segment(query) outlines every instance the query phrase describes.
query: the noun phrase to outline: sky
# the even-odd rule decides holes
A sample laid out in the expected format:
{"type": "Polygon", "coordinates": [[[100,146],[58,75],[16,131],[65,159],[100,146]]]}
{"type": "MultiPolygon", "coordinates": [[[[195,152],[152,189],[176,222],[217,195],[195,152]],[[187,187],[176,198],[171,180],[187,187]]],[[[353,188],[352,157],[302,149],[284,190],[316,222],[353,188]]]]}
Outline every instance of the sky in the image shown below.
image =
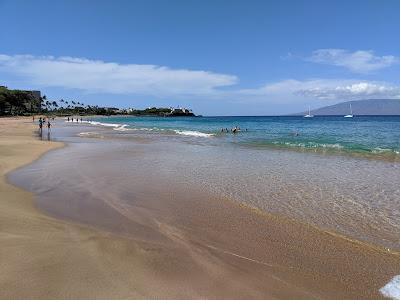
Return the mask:
{"type": "Polygon", "coordinates": [[[127,108],[163,107],[178,106],[191,108],[196,114],[211,115],[276,115],[293,113],[349,100],[393,98],[400,98],[400,17],[400,0],[313,1],[199,0],[149,0],[115,1],[0,0],[0,84],[11,88],[40,90],[51,100],[77,100],[86,104],[127,108]]]}

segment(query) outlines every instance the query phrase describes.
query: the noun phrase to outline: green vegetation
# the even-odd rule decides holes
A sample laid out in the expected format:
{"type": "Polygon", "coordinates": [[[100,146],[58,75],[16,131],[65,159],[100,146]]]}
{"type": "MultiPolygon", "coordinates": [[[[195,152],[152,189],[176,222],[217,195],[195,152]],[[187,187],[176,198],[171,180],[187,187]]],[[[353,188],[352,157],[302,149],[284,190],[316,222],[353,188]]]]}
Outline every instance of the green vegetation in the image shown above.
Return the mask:
{"type": "Polygon", "coordinates": [[[171,108],[159,108],[153,107],[141,110],[137,109],[120,109],[113,107],[103,107],[87,105],[81,102],[73,100],[66,100],[62,99],[57,101],[47,99],[45,95],[42,98],[39,91],[32,91],[12,90],[0,85],[0,116],[13,115],[23,115],[42,114],[62,116],[77,115],[125,115],[148,116],[195,116],[190,110],[182,108],[175,109],[171,108]]]}
{"type": "Polygon", "coordinates": [[[33,92],[29,91],[15,90],[10,90],[4,86],[0,86],[0,115],[18,115],[38,113],[41,111],[41,105],[42,99],[33,92]]]}
{"type": "Polygon", "coordinates": [[[153,108],[149,108],[142,110],[135,109],[131,110],[127,110],[126,113],[130,115],[157,115],[155,116],[164,115],[170,113],[171,110],[168,108],[161,108],[151,107],[153,108]]]}
{"type": "Polygon", "coordinates": [[[184,109],[161,108],[160,108],[153,107],[142,110],[136,110],[132,109],[124,110],[121,112],[124,114],[142,116],[164,116],[168,117],[173,116],[195,116],[190,110],[184,109]]]}

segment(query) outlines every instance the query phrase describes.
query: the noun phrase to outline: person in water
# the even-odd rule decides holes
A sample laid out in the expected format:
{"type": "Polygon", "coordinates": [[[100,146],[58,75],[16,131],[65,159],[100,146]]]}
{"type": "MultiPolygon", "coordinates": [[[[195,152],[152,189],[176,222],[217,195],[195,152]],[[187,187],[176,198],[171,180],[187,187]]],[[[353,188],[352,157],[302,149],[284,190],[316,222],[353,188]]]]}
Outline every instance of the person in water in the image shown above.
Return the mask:
{"type": "Polygon", "coordinates": [[[39,120],[39,130],[41,134],[42,132],[43,122],[41,117],[39,120]]]}
{"type": "Polygon", "coordinates": [[[50,119],[48,119],[47,126],[48,129],[47,134],[47,138],[50,142],[51,130],[51,126],[50,119]]]}

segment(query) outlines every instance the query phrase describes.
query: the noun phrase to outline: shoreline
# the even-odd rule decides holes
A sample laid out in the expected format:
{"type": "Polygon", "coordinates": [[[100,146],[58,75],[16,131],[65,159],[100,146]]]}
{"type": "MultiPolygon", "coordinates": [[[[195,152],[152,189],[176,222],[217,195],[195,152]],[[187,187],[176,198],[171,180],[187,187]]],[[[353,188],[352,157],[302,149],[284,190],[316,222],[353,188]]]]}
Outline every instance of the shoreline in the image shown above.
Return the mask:
{"type": "MultiPolygon", "coordinates": [[[[238,143],[237,146],[243,147],[251,149],[287,151],[292,152],[311,154],[326,156],[334,156],[372,161],[395,163],[400,162],[400,154],[398,149],[382,149],[378,148],[374,149],[349,149],[344,146],[336,147],[334,143],[326,146],[322,145],[313,145],[312,142],[299,142],[299,145],[279,143],[276,141],[255,141],[250,141],[238,143]]],[[[221,133],[219,128],[212,131],[200,131],[193,130],[191,131],[199,133],[205,137],[211,137],[222,138],[226,136],[226,133],[221,133]]],[[[176,131],[181,131],[181,129],[173,128],[152,128],[151,130],[159,133],[160,134],[176,134],[176,131]]],[[[119,118],[124,118],[129,119],[130,117],[134,118],[146,117],[148,116],[114,115],[110,116],[91,116],[98,119],[119,118]]],[[[127,123],[128,124],[120,124],[124,131],[134,130],[146,132],[149,128],[143,127],[136,127],[130,128],[131,124],[127,123]]],[[[107,123],[98,124],[99,127],[103,126],[108,127],[107,123]]],[[[239,132],[237,135],[243,134],[245,132],[239,132]]],[[[336,116],[323,116],[326,117],[338,117],[336,116]]],[[[396,116],[387,116],[390,117],[398,117],[396,116]]],[[[158,115],[154,117],[160,118],[158,115]]],[[[284,116],[276,116],[280,118],[284,116]]],[[[384,116],[376,116],[380,118],[384,116]]],[[[229,133],[230,136],[233,133],[229,133]]]]}
{"type": "MultiPolygon", "coordinates": [[[[152,241],[123,237],[98,229],[48,216],[39,211],[34,203],[34,195],[8,183],[5,176],[10,172],[28,165],[41,157],[48,151],[57,147],[62,147],[62,143],[46,142],[35,139],[33,132],[34,128],[29,120],[24,122],[25,118],[2,118],[0,123],[5,130],[0,130],[0,154],[8,154],[8,163],[1,159],[0,185],[1,189],[0,212],[0,266],[0,280],[1,298],[36,299],[110,299],[133,298],[137,299],[158,298],[167,298],[171,299],[184,298],[220,297],[241,298],[251,295],[255,298],[274,298],[271,294],[252,289],[253,283],[247,281],[248,288],[236,278],[219,288],[215,286],[215,274],[209,279],[203,278],[192,279],[188,281],[185,277],[192,272],[190,258],[180,260],[179,255],[187,255],[186,246],[165,244],[161,241],[152,241]],[[165,259],[172,259],[177,265],[172,267],[165,259]],[[12,153],[15,147],[20,147],[17,153],[12,153]],[[13,143],[13,137],[17,134],[19,138],[13,143]]],[[[286,285],[272,277],[266,283],[272,285],[271,290],[287,299],[303,294],[295,288],[285,292],[286,285]]]]}
{"type": "MultiPolygon", "coordinates": [[[[1,243],[9,243],[5,248],[18,250],[17,258],[33,259],[22,275],[30,278],[32,272],[40,277],[29,279],[43,284],[29,287],[31,293],[33,288],[37,298],[45,294],[52,298],[72,298],[68,293],[71,287],[75,288],[75,297],[98,298],[125,296],[140,298],[152,297],[177,298],[188,297],[195,298],[206,297],[302,299],[319,298],[328,299],[358,297],[375,299],[379,297],[378,289],[388,282],[400,269],[400,262],[395,255],[366,247],[319,231],[310,226],[273,216],[260,216],[253,208],[245,209],[239,204],[225,202],[221,199],[204,199],[204,193],[193,193],[189,199],[179,190],[171,190],[172,199],[168,200],[160,193],[152,194],[147,203],[139,198],[136,213],[128,216],[127,229],[141,228],[126,239],[101,229],[89,227],[45,216],[33,206],[33,195],[21,191],[30,202],[32,219],[39,223],[41,235],[32,237],[28,227],[22,236],[29,236],[24,247],[12,240],[11,236],[1,234],[1,243]],[[70,259],[62,255],[54,263],[53,278],[49,278],[49,270],[40,271],[46,261],[63,252],[62,248],[72,244],[75,255],[70,259]],[[378,268],[391,266],[391,272],[379,270],[379,274],[369,274],[357,268],[378,272],[378,268]],[[37,245],[42,252],[37,253],[30,251],[37,238],[43,245],[37,245]],[[63,241],[58,244],[48,238],[49,229],[56,238],[63,241]],[[111,288],[109,282],[111,274],[116,277],[111,288]],[[56,285],[43,286],[48,279],[56,285]],[[69,286],[65,294],[59,292],[69,286]],[[80,276],[79,271],[83,272],[88,277],[80,276]],[[367,286],[356,286],[360,282],[367,286]],[[133,266],[138,270],[132,273],[133,266]]],[[[11,277],[24,267],[16,259],[6,265],[9,271],[0,271],[0,288],[7,287],[6,295],[27,295],[28,291],[16,285],[10,290],[9,282],[17,283],[17,277],[11,277]]],[[[22,206],[20,210],[15,210],[16,218],[20,213],[25,223],[23,212],[26,208],[22,206]]],[[[97,203],[91,203],[98,213],[103,212],[97,203]]],[[[10,254],[5,251],[0,256],[9,258],[10,254]]],[[[14,220],[10,220],[9,228],[12,228],[14,220]]],[[[112,216],[114,222],[121,222],[112,216]]],[[[142,195],[149,191],[144,189],[142,195]]]]}

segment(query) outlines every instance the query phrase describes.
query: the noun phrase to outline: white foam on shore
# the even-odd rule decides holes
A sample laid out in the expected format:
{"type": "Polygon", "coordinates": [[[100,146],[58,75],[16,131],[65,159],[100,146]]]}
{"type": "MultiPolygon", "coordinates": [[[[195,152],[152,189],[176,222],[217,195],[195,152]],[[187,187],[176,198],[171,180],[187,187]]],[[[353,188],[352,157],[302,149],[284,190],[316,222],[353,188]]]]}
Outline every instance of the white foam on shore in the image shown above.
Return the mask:
{"type": "Polygon", "coordinates": [[[78,134],[78,136],[83,137],[92,137],[103,138],[103,136],[97,132],[82,132],[78,134]]]}
{"type": "Polygon", "coordinates": [[[114,130],[121,131],[126,131],[130,129],[125,127],[129,126],[126,124],[108,123],[104,123],[96,121],[89,121],[83,120],[80,122],[74,122],[71,120],[65,122],[73,123],[77,123],[77,124],[81,123],[92,124],[90,125],[109,127],[113,127],[114,130]]]}
{"type": "Polygon", "coordinates": [[[209,134],[196,131],[188,131],[174,130],[175,133],[182,135],[188,136],[203,137],[212,137],[213,135],[214,134],[209,134]]]}
{"type": "MultiPolygon", "coordinates": [[[[76,124],[82,123],[89,124],[97,126],[113,127],[114,130],[119,131],[137,130],[140,131],[162,131],[165,129],[155,128],[157,127],[151,128],[125,128],[129,125],[125,124],[109,123],[104,123],[96,121],[87,121],[83,120],[82,122],[73,122],[71,120],[65,122],[74,123],[78,123],[76,124]]],[[[172,130],[177,134],[186,136],[201,137],[211,137],[215,135],[213,134],[205,133],[197,131],[183,130],[172,130]]]]}
{"type": "Polygon", "coordinates": [[[114,128],[113,129],[117,131],[126,131],[131,130],[130,128],[126,128],[128,125],[125,124],[114,128]]]}
{"type": "Polygon", "coordinates": [[[382,295],[388,298],[396,300],[400,300],[400,275],[398,275],[394,277],[393,276],[392,280],[379,290],[382,295]]]}

